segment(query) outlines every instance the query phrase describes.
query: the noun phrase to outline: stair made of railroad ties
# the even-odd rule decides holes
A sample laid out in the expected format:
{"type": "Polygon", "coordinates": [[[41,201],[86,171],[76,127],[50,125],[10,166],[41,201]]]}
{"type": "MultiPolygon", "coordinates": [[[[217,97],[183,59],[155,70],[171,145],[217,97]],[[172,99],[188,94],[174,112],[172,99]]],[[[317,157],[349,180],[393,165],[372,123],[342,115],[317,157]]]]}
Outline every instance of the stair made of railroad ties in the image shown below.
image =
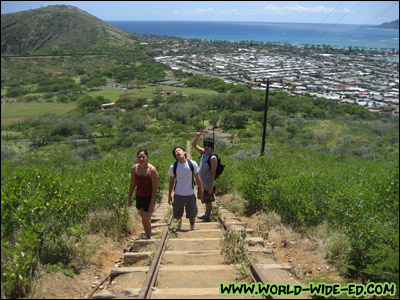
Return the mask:
{"type": "MultiPolygon", "coordinates": [[[[251,255],[251,258],[261,272],[266,282],[273,284],[280,284],[301,285],[301,282],[298,281],[292,273],[292,269],[290,264],[282,264],[277,262],[277,258],[272,251],[268,249],[268,244],[265,248],[264,244],[259,243],[255,246],[248,249],[251,255]]],[[[221,219],[224,221],[229,230],[236,231],[246,230],[247,233],[254,233],[254,230],[250,229],[245,229],[243,222],[240,222],[240,218],[223,208],[220,208],[221,219]]],[[[292,299],[294,295],[284,295],[280,296],[274,295],[273,299],[292,299]]],[[[312,297],[306,293],[302,293],[295,298],[300,299],[311,299],[312,297]]]]}
{"type": "Polygon", "coordinates": [[[145,281],[148,271],[149,271],[152,258],[156,252],[163,231],[167,229],[167,223],[168,217],[171,213],[171,207],[168,203],[165,196],[162,203],[158,205],[157,204],[151,220],[152,228],[152,240],[144,239],[145,235],[143,231],[140,237],[131,241],[131,245],[125,251],[122,263],[117,264],[115,268],[111,270],[110,276],[110,280],[103,285],[102,289],[96,292],[92,297],[94,299],[129,298],[137,298],[145,281]]]}
{"type": "MultiPolygon", "coordinates": [[[[190,230],[190,223],[184,214],[181,231],[177,231],[177,236],[169,237],[164,256],[159,271],[156,284],[152,292],[151,298],[156,299],[209,299],[234,298],[251,299],[251,295],[228,295],[220,295],[219,288],[219,283],[230,283],[235,282],[238,274],[233,265],[223,263],[224,258],[221,253],[221,242],[224,234],[224,230],[219,222],[203,222],[197,219],[194,230],[190,230]]],[[[199,214],[204,213],[204,205],[198,201],[199,214]]],[[[254,241],[262,243],[262,239],[253,238],[254,241]]]]}

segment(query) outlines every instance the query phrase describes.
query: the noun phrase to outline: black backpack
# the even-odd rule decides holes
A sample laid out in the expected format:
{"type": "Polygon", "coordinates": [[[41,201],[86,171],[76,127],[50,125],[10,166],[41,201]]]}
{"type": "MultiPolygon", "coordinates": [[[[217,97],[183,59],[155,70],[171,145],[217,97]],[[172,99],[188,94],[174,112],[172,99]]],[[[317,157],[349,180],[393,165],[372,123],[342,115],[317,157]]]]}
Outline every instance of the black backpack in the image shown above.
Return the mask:
{"type": "MultiPolygon", "coordinates": [[[[210,161],[213,155],[214,156],[217,158],[217,165],[215,177],[215,180],[221,175],[225,168],[225,165],[222,164],[221,161],[220,157],[216,154],[215,153],[211,153],[211,154],[207,161],[208,165],[211,171],[211,163],[210,161]]],[[[204,153],[203,154],[204,156],[204,153]]]]}

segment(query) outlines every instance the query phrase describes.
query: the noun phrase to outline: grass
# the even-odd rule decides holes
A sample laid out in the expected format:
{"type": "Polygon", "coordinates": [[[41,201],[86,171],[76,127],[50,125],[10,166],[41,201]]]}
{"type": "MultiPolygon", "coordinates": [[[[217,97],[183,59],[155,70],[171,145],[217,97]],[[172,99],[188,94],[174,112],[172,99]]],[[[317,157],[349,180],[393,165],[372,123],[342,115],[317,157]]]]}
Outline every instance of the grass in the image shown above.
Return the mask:
{"type": "Polygon", "coordinates": [[[123,88],[113,88],[96,91],[90,92],[87,94],[93,97],[100,96],[104,96],[112,101],[116,101],[120,96],[126,93],[131,94],[130,96],[134,98],[144,98],[155,97],[154,91],[162,89],[162,91],[174,91],[181,92],[187,94],[198,94],[213,95],[218,94],[218,92],[210,90],[193,88],[189,88],[168,86],[148,86],[138,89],[131,89],[127,90],[123,88]]]}
{"type": "MultiPolygon", "coordinates": [[[[57,115],[62,115],[77,107],[76,103],[49,103],[31,102],[29,103],[21,103],[1,104],[1,125],[6,125],[21,121],[22,120],[39,116],[49,113],[53,113],[57,115]]],[[[127,90],[126,93],[132,93],[134,98],[149,98],[154,96],[153,91],[161,89],[164,91],[176,91],[188,94],[197,94],[212,95],[219,94],[215,91],[203,89],[162,86],[147,86],[140,89],[127,90]]],[[[99,96],[103,96],[113,102],[120,98],[118,96],[125,94],[125,88],[111,88],[102,90],[90,92],[87,94],[93,97],[99,96]]]]}
{"type": "Polygon", "coordinates": [[[24,119],[36,117],[49,113],[53,113],[57,115],[64,115],[69,111],[77,107],[76,103],[44,103],[33,102],[29,103],[23,103],[1,104],[1,126],[6,125],[20,121],[24,119]]]}

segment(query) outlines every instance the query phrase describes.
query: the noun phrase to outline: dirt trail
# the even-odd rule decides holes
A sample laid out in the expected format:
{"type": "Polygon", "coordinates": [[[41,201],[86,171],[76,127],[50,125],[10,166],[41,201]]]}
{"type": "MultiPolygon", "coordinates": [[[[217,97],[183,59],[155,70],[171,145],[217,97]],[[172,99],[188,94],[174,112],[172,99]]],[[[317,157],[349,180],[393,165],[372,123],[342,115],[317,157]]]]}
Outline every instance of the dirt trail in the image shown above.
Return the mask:
{"type": "MultiPolygon", "coordinates": [[[[187,219],[183,217],[182,230],[170,234],[159,269],[157,279],[151,294],[151,299],[177,299],[182,298],[187,299],[191,298],[198,299],[218,299],[227,297],[219,294],[219,283],[228,284],[234,282],[240,283],[245,282],[251,282],[251,278],[236,269],[237,265],[230,264],[222,253],[224,230],[219,222],[196,222],[195,229],[191,230],[187,219]]],[[[159,238],[155,237],[151,240],[135,240],[128,253],[124,253],[124,265],[111,270],[111,281],[105,283],[102,289],[93,295],[93,299],[135,297],[141,293],[141,288],[149,268],[148,262],[152,252],[149,247],[157,246],[159,238]]],[[[249,234],[245,240],[253,242],[247,246],[250,251],[258,255],[257,264],[266,277],[273,275],[276,280],[276,273],[280,273],[279,278],[287,274],[288,278],[291,277],[289,271],[291,267],[287,264],[280,264],[275,261],[273,253],[265,250],[263,239],[253,234],[255,230],[247,229],[249,234]]],[[[220,217],[231,230],[246,230],[246,224],[227,210],[220,208],[220,217]]],[[[166,230],[166,214],[169,209],[169,205],[163,201],[152,216],[152,226],[166,230]]],[[[243,295],[234,298],[253,299],[263,299],[259,296],[243,295]]],[[[284,277],[281,282],[292,283],[298,283],[292,278],[288,279],[284,277]]],[[[203,210],[199,199],[198,204],[201,214],[203,210]]]]}
{"type": "MultiPolygon", "coordinates": [[[[97,236],[90,236],[88,244],[99,244],[98,251],[90,257],[88,265],[78,274],[72,277],[60,272],[54,274],[43,270],[36,289],[28,298],[57,299],[86,299],[90,294],[97,283],[101,282],[122,259],[125,250],[131,242],[131,238],[137,238],[143,229],[139,218],[136,212],[132,209],[133,221],[134,225],[133,232],[133,236],[120,243],[97,236]]],[[[318,248],[315,242],[297,235],[290,230],[284,228],[283,224],[278,224],[270,232],[266,245],[266,249],[272,250],[277,258],[277,263],[286,264],[290,264],[294,275],[288,272],[279,274],[280,282],[292,283],[294,279],[303,282],[312,278],[319,278],[326,282],[343,282],[343,281],[325,259],[325,253],[318,248]]],[[[257,230],[260,223],[264,222],[267,218],[265,214],[257,214],[250,217],[239,216],[241,221],[246,222],[248,228],[257,230]]],[[[224,195],[219,201],[231,203],[235,201],[233,195],[224,195]]],[[[171,262],[175,260],[171,255],[169,259],[171,262]]],[[[201,204],[198,209],[202,208],[201,204]]]]}

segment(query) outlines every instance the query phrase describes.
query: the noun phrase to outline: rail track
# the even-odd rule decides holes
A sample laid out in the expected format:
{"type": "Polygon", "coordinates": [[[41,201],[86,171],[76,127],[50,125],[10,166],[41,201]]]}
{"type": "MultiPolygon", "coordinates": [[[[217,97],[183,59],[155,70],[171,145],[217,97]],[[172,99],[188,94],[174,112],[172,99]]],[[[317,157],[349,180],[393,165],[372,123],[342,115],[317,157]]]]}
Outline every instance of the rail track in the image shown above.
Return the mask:
{"type": "MultiPolygon", "coordinates": [[[[184,299],[257,298],[261,300],[262,296],[241,295],[221,295],[219,283],[227,284],[237,282],[262,282],[273,281],[277,272],[287,272],[291,269],[290,265],[277,263],[274,254],[269,250],[265,249],[263,239],[255,236],[252,229],[246,229],[245,223],[224,209],[219,207],[219,222],[196,222],[195,229],[191,232],[188,220],[183,219],[181,232],[174,230],[171,213],[170,207],[165,199],[154,212],[152,219],[153,235],[152,240],[135,239],[124,254],[122,265],[111,270],[110,275],[94,289],[89,298],[96,299],[128,298],[139,299],[184,299]],[[250,245],[245,251],[250,258],[251,279],[238,281],[238,267],[225,262],[221,251],[223,235],[228,231],[247,231],[246,238],[250,245]]],[[[198,206],[200,211],[205,208],[199,201],[198,206]]]]}

